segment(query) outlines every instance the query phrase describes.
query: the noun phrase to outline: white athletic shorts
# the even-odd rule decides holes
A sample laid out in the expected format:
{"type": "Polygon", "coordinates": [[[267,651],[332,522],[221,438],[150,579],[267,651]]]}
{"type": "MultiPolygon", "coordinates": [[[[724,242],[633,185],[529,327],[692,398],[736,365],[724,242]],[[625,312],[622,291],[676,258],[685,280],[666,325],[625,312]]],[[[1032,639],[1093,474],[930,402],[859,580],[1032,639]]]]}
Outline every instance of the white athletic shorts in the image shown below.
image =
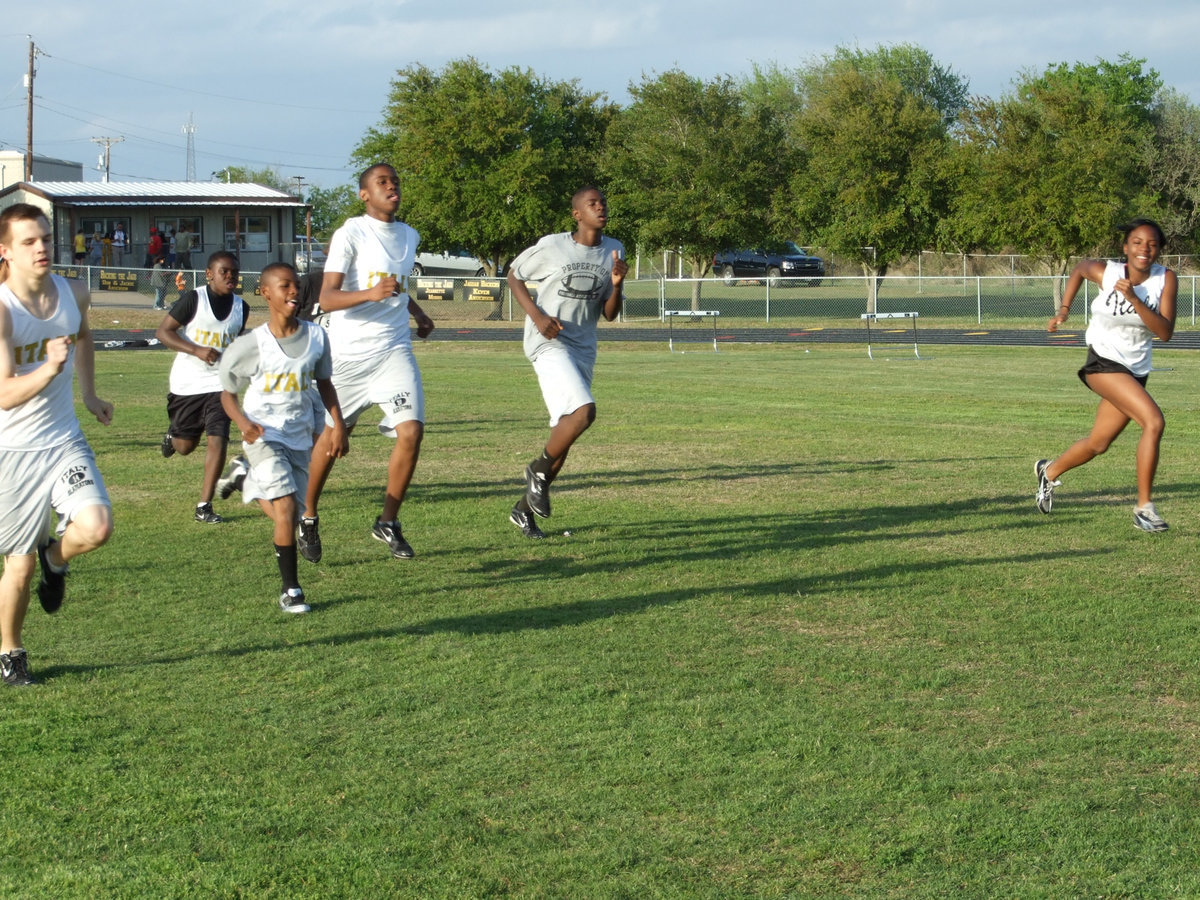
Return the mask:
{"type": "Polygon", "coordinates": [[[0,450],[0,555],[23,555],[36,551],[38,545],[49,533],[51,509],[58,514],[57,532],[60,536],[80,509],[95,505],[112,507],[92,450],[82,435],[52,449],[33,451],[0,450]]]}
{"type": "Polygon", "coordinates": [[[243,450],[251,468],[244,479],[242,491],[244,504],[260,499],[273,500],[295,494],[299,502],[303,503],[309,478],[308,471],[311,453],[290,448],[278,443],[261,439],[251,443],[243,442],[243,450]]]}
{"type": "MultiPolygon", "coordinates": [[[[332,379],[347,428],[353,426],[362,412],[373,404],[381,407],[384,416],[378,426],[380,433],[389,437],[395,437],[395,426],[406,421],[424,422],[425,415],[423,390],[420,372],[411,345],[404,344],[393,348],[385,355],[365,360],[344,360],[334,362],[332,379]]],[[[332,426],[332,418],[326,414],[326,426],[332,426]]]]}
{"type": "Polygon", "coordinates": [[[593,375],[592,366],[576,359],[568,350],[561,346],[550,345],[541,350],[533,362],[533,367],[538,378],[544,401],[550,416],[549,426],[553,428],[562,417],[570,414],[582,407],[595,402],[590,390],[593,375]]]}

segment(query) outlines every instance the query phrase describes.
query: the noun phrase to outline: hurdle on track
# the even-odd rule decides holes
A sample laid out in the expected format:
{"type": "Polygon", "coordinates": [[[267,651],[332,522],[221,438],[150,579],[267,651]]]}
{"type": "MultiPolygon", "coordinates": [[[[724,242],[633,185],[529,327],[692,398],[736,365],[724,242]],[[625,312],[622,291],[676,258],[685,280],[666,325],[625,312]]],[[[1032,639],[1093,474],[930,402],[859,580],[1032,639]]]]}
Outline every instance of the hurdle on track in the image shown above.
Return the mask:
{"type": "MultiPolygon", "coordinates": [[[[692,310],[664,310],[663,315],[667,318],[669,335],[668,342],[670,352],[676,352],[674,348],[675,340],[673,321],[678,317],[687,317],[697,321],[703,317],[712,322],[712,342],[713,352],[718,352],[717,319],[720,315],[720,311],[692,310]]],[[[680,343],[685,343],[681,339],[680,343]]]]}
{"type": "Polygon", "coordinates": [[[900,312],[861,314],[860,319],[865,321],[867,330],[867,346],[869,358],[873,360],[871,330],[872,322],[878,323],[879,320],[890,319],[909,319],[912,323],[912,335],[914,356],[918,359],[922,359],[919,352],[917,340],[917,320],[919,316],[919,312],[900,312]]]}

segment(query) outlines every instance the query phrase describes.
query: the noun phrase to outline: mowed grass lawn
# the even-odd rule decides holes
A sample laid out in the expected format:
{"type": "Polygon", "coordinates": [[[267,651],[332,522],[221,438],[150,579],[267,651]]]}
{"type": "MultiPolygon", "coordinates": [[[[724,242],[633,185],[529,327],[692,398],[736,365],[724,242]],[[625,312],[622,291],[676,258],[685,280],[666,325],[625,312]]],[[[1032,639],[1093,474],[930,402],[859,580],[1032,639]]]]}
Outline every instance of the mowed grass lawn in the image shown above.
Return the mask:
{"type": "Polygon", "coordinates": [[[546,435],[539,388],[517,345],[430,343],[417,347],[429,397],[427,441],[402,520],[418,558],[394,562],[370,535],[389,447],[368,416],[334,472],[321,509],[325,560],[300,569],[313,613],[282,615],[268,522],[256,508],[217,503],[228,523],[203,527],[190,519],[202,460],[159,457],[169,353],[155,351],[98,353],[99,392],[118,406],[111,428],[85,422],[115,503],[117,530],[111,544],[74,564],[63,611],[49,618],[33,603],[24,636],[39,687],[0,692],[0,884],[5,894],[38,897],[688,898],[777,897],[1189,897],[1200,895],[1200,636],[1196,566],[1200,520],[1200,354],[1159,349],[1150,385],[1168,419],[1156,501],[1172,530],[1151,536],[1133,528],[1135,428],[1106,455],[1065,477],[1052,516],[1034,509],[1032,465],[1088,431],[1096,403],[1075,378],[1081,350],[923,347],[930,360],[847,345],[731,346],[672,355],[661,345],[602,344],[596,377],[599,416],[554,487],[548,540],[527,542],[507,520],[526,463],[546,435]]]}

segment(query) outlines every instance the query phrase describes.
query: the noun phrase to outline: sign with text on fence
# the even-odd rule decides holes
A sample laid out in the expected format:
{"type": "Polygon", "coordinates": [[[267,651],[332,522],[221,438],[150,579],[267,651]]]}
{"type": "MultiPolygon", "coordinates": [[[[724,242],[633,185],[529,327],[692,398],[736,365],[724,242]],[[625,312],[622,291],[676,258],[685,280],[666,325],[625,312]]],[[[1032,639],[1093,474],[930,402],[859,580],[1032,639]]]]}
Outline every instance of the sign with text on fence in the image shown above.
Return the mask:
{"type": "Polygon", "coordinates": [[[501,300],[502,290],[502,280],[497,278],[474,278],[465,279],[463,283],[465,299],[469,301],[488,302],[497,302],[501,300]]]}
{"type": "MultiPolygon", "coordinates": [[[[457,285],[460,279],[419,277],[411,280],[413,295],[418,302],[427,301],[455,301],[457,285]]],[[[461,279],[463,299],[468,301],[497,302],[501,299],[503,281],[496,278],[471,278],[461,279]]]]}
{"type": "Polygon", "coordinates": [[[138,291],[138,272],[134,270],[120,269],[101,269],[99,273],[99,289],[106,291],[120,291],[127,292],[138,291]]]}

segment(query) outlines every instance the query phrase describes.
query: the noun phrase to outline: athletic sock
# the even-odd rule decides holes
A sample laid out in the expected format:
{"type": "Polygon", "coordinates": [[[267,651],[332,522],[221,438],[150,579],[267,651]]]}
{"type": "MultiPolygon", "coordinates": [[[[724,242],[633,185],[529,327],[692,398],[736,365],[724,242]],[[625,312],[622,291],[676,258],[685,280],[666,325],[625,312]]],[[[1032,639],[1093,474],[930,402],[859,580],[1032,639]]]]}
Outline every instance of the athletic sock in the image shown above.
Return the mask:
{"type": "Polygon", "coordinates": [[[532,513],[532,510],[523,495],[520,500],[516,503],[515,508],[518,511],[525,513],[532,513]]]}
{"type": "Polygon", "coordinates": [[[292,588],[299,588],[297,565],[297,551],[296,544],[286,546],[274,545],[275,553],[281,577],[282,585],[284,592],[292,588]]]}
{"type": "Polygon", "coordinates": [[[544,449],[540,456],[534,460],[529,464],[529,468],[536,473],[543,474],[549,481],[552,477],[552,469],[555,458],[550,456],[544,449]]]}

